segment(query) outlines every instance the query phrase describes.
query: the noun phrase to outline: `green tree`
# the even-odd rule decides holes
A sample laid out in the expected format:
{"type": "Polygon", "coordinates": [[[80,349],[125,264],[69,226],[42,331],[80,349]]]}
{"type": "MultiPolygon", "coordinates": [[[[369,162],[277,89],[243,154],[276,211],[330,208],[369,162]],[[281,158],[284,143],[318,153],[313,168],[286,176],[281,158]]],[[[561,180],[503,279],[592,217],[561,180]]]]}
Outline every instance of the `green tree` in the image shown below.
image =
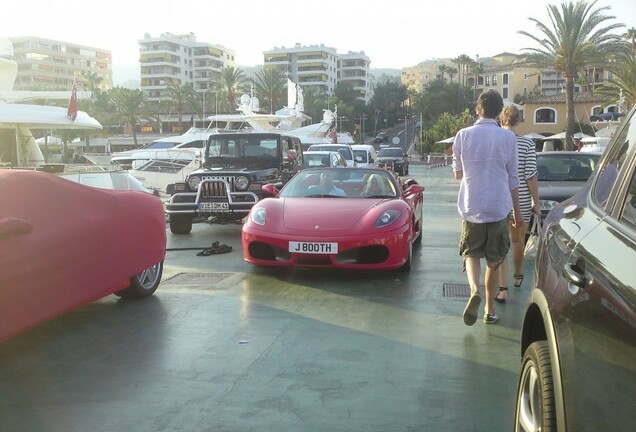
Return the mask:
{"type": "Polygon", "coordinates": [[[282,108],[286,103],[286,91],[287,79],[284,72],[275,68],[266,68],[268,69],[259,70],[256,74],[255,88],[257,97],[261,100],[261,104],[267,104],[269,107],[269,113],[273,113],[278,109],[282,108]]]}
{"type": "Polygon", "coordinates": [[[111,108],[111,114],[107,122],[112,125],[129,126],[132,130],[133,139],[136,147],[138,147],[137,134],[137,126],[140,122],[140,120],[148,118],[148,111],[146,98],[144,94],[141,90],[134,90],[116,86],[108,92],[108,102],[111,108]]]}
{"type": "Polygon", "coordinates": [[[318,87],[313,86],[303,87],[304,107],[304,113],[312,118],[312,122],[316,123],[322,121],[324,111],[329,108],[329,98],[324,92],[319,90],[318,87]]]}
{"type": "Polygon", "coordinates": [[[555,5],[547,5],[550,24],[546,25],[537,19],[528,18],[534,23],[539,34],[535,35],[525,31],[518,32],[530,38],[539,46],[535,47],[524,48],[523,60],[528,65],[542,69],[551,68],[563,74],[565,79],[566,107],[566,143],[568,150],[573,148],[572,137],[575,131],[576,123],[574,108],[574,86],[575,80],[580,71],[587,65],[605,65],[612,56],[620,51],[621,41],[620,36],[611,32],[625,26],[619,23],[607,24],[613,17],[603,13],[611,8],[607,7],[594,8],[598,0],[588,3],[582,0],[575,2],[561,3],[560,9],[555,5]]]}
{"type": "Polygon", "coordinates": [[[199,95],[194,89],[191,83],[181,84],[172,81],[166,88],[166,95],[165,106],[169,111],[178,113],[178,122],[180,130],[182,133],[188,128],[184,128],[182,122],[183,112],[194,112],[201,113],[201,107],[199,101],[199,95]]]}
{"type": "Polygon", "coordinates": [[[227,66],[222,69],[220,76],[211,82],[211,88],[219,92],[219,98],[218,98],[222,111],[227,113],[236,111],[240,94],[244,91],[247,79],[243,70],[232,66],[227,66]]]}

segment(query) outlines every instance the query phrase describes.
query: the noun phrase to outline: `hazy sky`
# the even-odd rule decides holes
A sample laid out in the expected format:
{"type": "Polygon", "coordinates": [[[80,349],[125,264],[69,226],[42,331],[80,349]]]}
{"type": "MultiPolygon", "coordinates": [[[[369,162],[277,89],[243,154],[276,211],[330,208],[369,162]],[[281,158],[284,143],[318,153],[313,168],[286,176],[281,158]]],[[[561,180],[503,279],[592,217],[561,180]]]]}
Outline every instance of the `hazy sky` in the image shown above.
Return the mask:
{"type": "MultiPolygon", "coordinates": [[[[193,32],[200,42],[223,45],[236,51],[238,65],[252,66],[263,64],[263,51],[278,47],[291,47],[298,43],[302,45],[325,45],[336,49],[340,53],[364,51],[371,60],[371,68],[400,68],[414,65],[426,59],[452,57],[463,55],[487,57],[506,51],[517,53],[531,45],[533,40],[518,34],[519,30],[534,32],[535,28],[529,17],[548,23],[547,4],[561,4],[561,0],[489,0],[485,1],[445,0],[438,1],[406,0],[379,1],[373,0],[330,0],[277,2],[266,0],[221,1],[217,0],[122,0],[73,2],[56,0],[7,1],[3,5],[3,12],[0,17],[0,29],[4,36],[39,36],[111,50],[116,83],[124,69],[138,65],[139,49],[138,42],[147,32],[154,38],[165,32],[180,34],[193,32]]],[[[628,28],[636,27],[636,2],[632,0],[597,0],[596,7],[611,6],[606,14],[613,15],[628,28]]]]}

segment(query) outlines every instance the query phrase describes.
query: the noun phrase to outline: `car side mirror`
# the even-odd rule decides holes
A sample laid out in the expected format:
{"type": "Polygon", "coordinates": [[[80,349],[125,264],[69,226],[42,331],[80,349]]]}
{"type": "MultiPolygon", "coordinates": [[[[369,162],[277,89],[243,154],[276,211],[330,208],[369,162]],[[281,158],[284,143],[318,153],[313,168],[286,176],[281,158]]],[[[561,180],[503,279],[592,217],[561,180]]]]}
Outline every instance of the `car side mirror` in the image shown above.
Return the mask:
{"type": "Polygon", "coordinates": [[[279,193],[279,191],[276,186],[275,184],[265,184],[267,185],[263,185],[261,189],[264,193],[269,195],[273,197],[278,197],[279,193]]]}
{"type": "Polygon", "coordinates": [[[405,197],[409,197],[425,191],[425,187],[421,185],[417,184],[411,184],[404,192],[405,197]]]}

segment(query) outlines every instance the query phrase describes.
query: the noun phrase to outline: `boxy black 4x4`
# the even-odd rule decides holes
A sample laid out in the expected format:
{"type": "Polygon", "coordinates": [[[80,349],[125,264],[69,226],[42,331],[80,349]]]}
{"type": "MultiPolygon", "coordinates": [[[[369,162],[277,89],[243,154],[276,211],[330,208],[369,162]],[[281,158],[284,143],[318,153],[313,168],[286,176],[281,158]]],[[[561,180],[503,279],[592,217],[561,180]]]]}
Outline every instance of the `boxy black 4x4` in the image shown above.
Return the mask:
{"type": "Polygon", "coordinates": [[[278,133],[223,133],[210,136],[206,146],[201,168],[190,173],[184,182],[177,182],[169,188],[174,192],[166,206],[171,232],[177,234],[187,234],[191,232],[193,219],[198,218],[211,218],[215,222],[226,223],[243,219],[255,203],[263,197],[262,187],[266,184],[276,184],[280,187],[290,179],[302,166],[302,147],[298,138],[278,133]]]}

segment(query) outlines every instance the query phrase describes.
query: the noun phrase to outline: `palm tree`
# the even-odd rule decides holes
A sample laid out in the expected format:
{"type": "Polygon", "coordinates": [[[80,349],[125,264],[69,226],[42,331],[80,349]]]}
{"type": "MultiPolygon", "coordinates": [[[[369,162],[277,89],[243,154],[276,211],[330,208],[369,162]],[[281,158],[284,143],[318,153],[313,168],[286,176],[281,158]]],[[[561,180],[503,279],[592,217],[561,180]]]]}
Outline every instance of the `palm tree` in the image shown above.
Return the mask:
{"type": "Polygon", "coordinates": [[[220,92],[223,97],[220,98],[226,112],[231,112],[235,110],[237,105],[239,95],[247,80],[242,69],[231,66],[227,66],[222,69],[220,76],[214,81],[211,84],[212,89],[220,92]]]}
{"type": "Polygon", "coordinates": [[[262,69],[256,73],[256,79],[255,86],[257,96],[270,106],[270,113],[273,113],[277,107],[282,107],[285,100],[285,90],[287,82],[285,73],[278,69],[274,68],[262,69]]]}
{"type": "Polygon", "coordinates": [[[611,7],[604,7],[593,9],[598,0],[588,3],[582,0],[576,2],[562,3],[560,11],[556,5],[547,5],[551,25],[547,25],[534,18],[529,18],[535,25],[540,34],[536,36],[526,31],[519,32],[535,41],[539,48],[523,48],[527,52],[522,56],[525,63],[542,69],[549,68],[562,73],[565,78],[566,106],[567,110],[566,119],[566,145],[569,150],[573,148],[572,136],[575,130],[576,121],[574,109],[574,82],[579,72],[587,65],[605,65],[614,53],[619,52],[621,43],[620,36],[611,32],[625,26],[618,23],[606,25],[606,22],[616,17],[603,14],[611,7]]]}
{"type": "Polygon", "coordinates": [[[200,108],[198,100],[199,98],[191,83],[181,84],[173,82],[168,85],[166,89],[167,91],[167,105],[169,106],[171,111],[178,113],[178,122],[180,131],[183,132],[182,123],[182,116],[187,107],[193,112],[199,112],[200,108]]]}
{"type": "Polygon", "coordinates": [[[469,66],[470,70],[470,74],[474,77],[473,88],[474,104],[477,100],[477,88],[479,81],[479,77],[484,74],[484,68],[483,64],[473,60],[469,66]]]}
{"type": "Polygon", "coordinates": [[[607,97],[610,101],[619,101],[623,99],[626,106],[622,107],[626,111],[636,103],[636,48],[630,43],[626,43],[624,52],[616,56],[609,69],[613,72],[613,77],[608,80],[608,82],[598,89],[597,93],[607,97]]]}
{"type": "Polygon", "coordinates": [[[132,129],[133,139],[136,147],[138,147],[136,128],[141,119],[145,119],[147,115],[146,98],[144,94],[141,90],[132,90],[117,86],[110,90],[108,94],[108,99],[109,103],[112,107],[111,116],[109,120],[110,124],[118,124],[124,126],[130,126],[132,129]]]}

